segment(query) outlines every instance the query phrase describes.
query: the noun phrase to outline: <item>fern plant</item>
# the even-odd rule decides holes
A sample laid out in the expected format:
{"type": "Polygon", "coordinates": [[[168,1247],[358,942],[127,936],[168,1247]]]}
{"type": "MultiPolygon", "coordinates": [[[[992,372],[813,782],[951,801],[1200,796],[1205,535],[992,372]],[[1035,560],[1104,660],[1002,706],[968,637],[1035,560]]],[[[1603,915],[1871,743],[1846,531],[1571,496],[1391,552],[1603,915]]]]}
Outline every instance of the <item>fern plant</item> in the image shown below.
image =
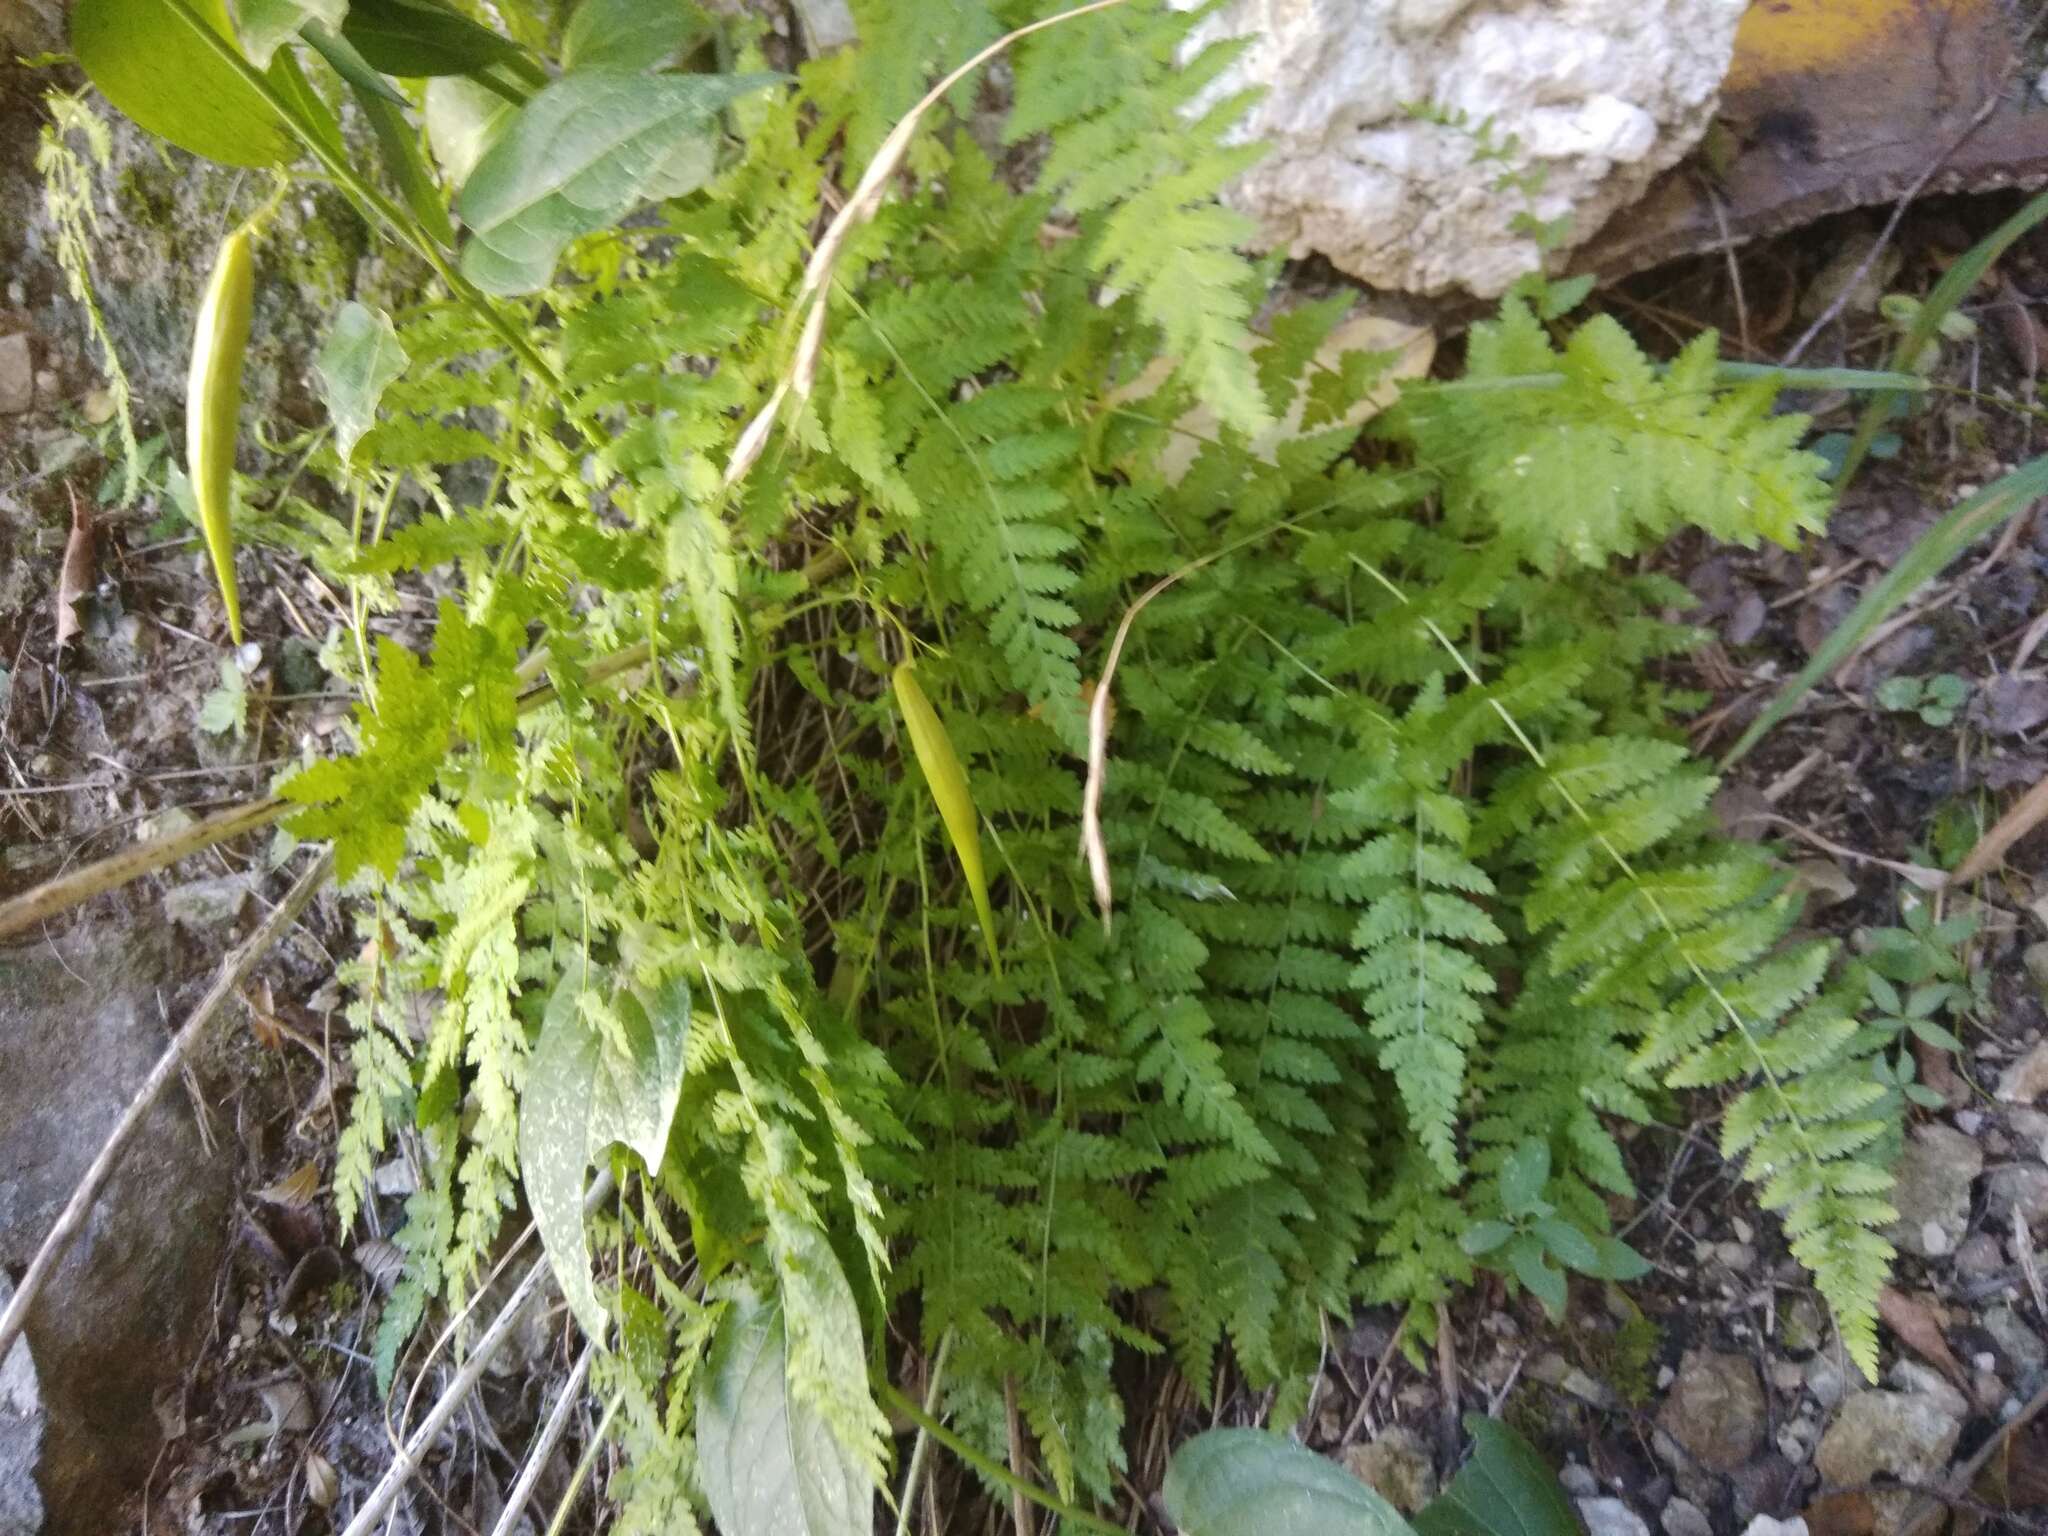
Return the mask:
{"type": "Polygon", "coordinates": [[[1792,540],[1821,521],[1827,494],[1768,381],[1725,380],[1706,337],[1661,369],[1605,317],[1556,333],[1522,292],[1473,335],[1465,378],[1412,388],[1368,429],[1345,424],[1385,360],[1327,353],[1343,301],[1288,308],[1252,333],[1269,282],[1213,194],[1249,160],[1211,88],[1228,54],[1182,59],[1191,16],[1138,0],[1021,40],[998,131],[970,86],[935,110],[874,217],[844,247],[820,332],[785,327],[824,201],[941,62],[1043,12],[1033,0],[862,7],[866,46],[803,64],[789,84],[732,98],[722,135],[698,143],[697,184],[624,229],[581,233],[537,297],[421,306],[395,327],[408,364],[352,455],[312,458],[331,495],[287,494],[277,523],[351,598],[325,659],[359,689],[351,751],[287,778],[296,836],[333,840],[368,941],[350,973],[357,1095],[335,1174],[345,1222],[402,1126],[427,1170],[408,1206],[406,1282],[385,1309],[384,1368],[432,1299],[464,1295],[520,1197],[580,1186],[593,1134],[622,1192],[585,1244],[551,1252],[613,1349],[601,1371],[633,1459],[617,1486],[628,1530],[759,1517],[726,1463],[758,1414],[778,1414],[849,1489],[883,1475],[893,1335],[944,1363],[936,1412],[992,1468],[1010,1459],[1012,1416],[1059,1500],[1115,1504],[1126,1457],[1116,1359],[1164,1352],[1206,1394],[1226,1364],[1295,1405],[1327,1316],[1368,1297],[1409,1305],[1419,1335],[1482,1261],[1557,1299],[1550,1258],[1615,1277],[1633,1265],[1608,1223],[1631,1181],[1611,1125],[1648,1119],[1653,1087],[1725,1091],[1722,1143],[1784,1224],[1867,1372],[1886,1261],[1886,1117],[1857,971],[1790,933],[1797,911],[1769,857],[1718,838],[1655,663],[1688,647],[1674,584],[1619,564],[1687,525],[1731,541],[1792,540]],[[950,830],[913,770],[888,677],[911,660],[966,770],[981,826],[999,969],[950,830]],[[1116,672],[1100,815],[1115,917],[1105,925],[1078,857],[1090,710],[1126,616],[1148,591],[1116,672]],[[815,338],[815,369],[749,475],[727,483],[734,442],[815,338]],[[428,638],[404,602],[423,585],[441,594],[428,638]],[[1543,1242],[1460,1242],[1492,1222],[1543,1242]]]}

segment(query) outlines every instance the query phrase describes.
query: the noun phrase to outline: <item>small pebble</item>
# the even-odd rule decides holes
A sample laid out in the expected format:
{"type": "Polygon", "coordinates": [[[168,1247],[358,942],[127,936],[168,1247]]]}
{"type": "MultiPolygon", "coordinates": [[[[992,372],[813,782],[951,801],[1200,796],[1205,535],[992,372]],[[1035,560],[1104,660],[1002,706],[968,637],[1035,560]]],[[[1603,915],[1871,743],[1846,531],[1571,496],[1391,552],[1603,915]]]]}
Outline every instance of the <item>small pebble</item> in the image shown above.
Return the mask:
{"type": "Polygon", "coordinates": [[[1985,1117],[1982,1112],[1974,1110],[1961,1110],[1953,1117],[1956,1128],[1966,1135],[1975,1136],[1982,1129],[1985,1117]]]}
{"type": "Polygon", "coordinates": [[[1700,1508],[1689,1500],[1678,1498],[1666,1505],[1660,1516],[1660,1523],[1667,1536],[1713,1536],[1712,1525],[1700,1508]]]}
{"type": "Polygon", "coordinates": [[[1589,1497],[1599,1494],[1599,1484],[1589,1469],[1580,1463],[1566,1463],[1559,1475],[1559,1481],[1568,1493],[1576,1497],[1589,1497]]]}

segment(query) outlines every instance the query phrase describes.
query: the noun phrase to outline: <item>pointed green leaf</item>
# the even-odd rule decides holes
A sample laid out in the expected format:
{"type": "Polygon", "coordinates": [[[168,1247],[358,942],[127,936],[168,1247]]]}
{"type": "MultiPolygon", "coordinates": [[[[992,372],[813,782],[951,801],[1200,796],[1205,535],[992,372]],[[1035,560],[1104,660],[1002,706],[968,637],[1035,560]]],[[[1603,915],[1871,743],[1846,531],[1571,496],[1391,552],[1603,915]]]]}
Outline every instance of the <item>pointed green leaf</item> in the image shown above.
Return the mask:
{"type": "Polygon", "coordinates": [[[697,1469],[721,1536],[869,1536],[872,1526],[872,1486],[860,1463],[848,1454],[816,1409],[792,1391],[782,1308],[745,1290],[729,1304],[714,1340],[699,1389],[697,1407],[697,1469]]]}
{"type": "Polygon", "coordinates": [[[352,0],[342,35],[379,71],[404,78],[471,74],[497,63],[524,67],[529,63],[519,46],[437,0],[352,0]]]}
{"type": "Polygon", "coordinates": [[[463,258],[463,270],[482,287],[502,295],[524,292],[545,283],[563,247],[573,238],[610,226],[651,194],[676,195],[700,182],[711,168],[718,112],[731,101],[773,83],[779,76],[646,75],[607,70],[572,73],[551,83],[527,102],[466,179],[458,206],[474,237],[463,258]]]}
{"type": "Polygon", "coordinates": [[[403,373],[408,360],[391,319],[382,312],[353,300],[343,306],[316,362],[324,397],[335,431],[338,458],[348,464],[355,446],[374,423],[377,404],[385,389],[403,373]]]}
{"type": "Polygon", "coordinates": [[[946,828],[967,881],[994,969],[1001,969],[979,835],[979,823],[966,774],[943,724],[918,682],[912,664],[904,663],[894,671],[894,690],[905,721],[914,754],[946,828]]]}
{"type": "Polygon", "coordinates": [[[1474,1440],[1473,1454],[1448,1487],[1417,1516],[1415,1526],[1419,1536],[1578,1536],[1580,1527],[1552,1469],[1522,1436],[1498,1421],[1474,1413],[1464,1423],[1474,1440]]]}
{"type": "Polygon", "coordinates": [[[1394,1508],[1361,1480],[1297,1443],[1265,1430],[1219,1429],[1200,1434],[1176,1450],[1169,1463],[1161,1495],[1170,1518],[1185,1536],[1401,1536],[1413,1530],[1394,1508]]]}

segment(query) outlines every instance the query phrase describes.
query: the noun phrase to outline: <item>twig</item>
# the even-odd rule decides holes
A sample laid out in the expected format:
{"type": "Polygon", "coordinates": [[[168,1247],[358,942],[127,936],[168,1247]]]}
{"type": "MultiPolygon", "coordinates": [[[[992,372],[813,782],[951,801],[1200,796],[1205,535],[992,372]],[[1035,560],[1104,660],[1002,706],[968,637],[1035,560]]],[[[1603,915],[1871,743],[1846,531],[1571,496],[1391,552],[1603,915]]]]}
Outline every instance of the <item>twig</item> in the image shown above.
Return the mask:
{"type": "Polygon", "coordinates": [[[1014,1375],[1005,1375],[1004,1398],[1009,1466],[1015,1480],[1011,1488],[1013,1525],[1017,1536],[1035,1536],[1030,1501],[1024,1490],[1028,1483],[1027,1463],[1014,1375]]]}
{"type": "Polygon", "coordinates": [[[580,1401],[581,1389],[598,1347],[593,1343],[586,1344],[524,1463],[518,1478],[508,1495],[500,1517],[492,1529],[491,1536],[510,1536],[580,1401]]]}
{"type": "Polygon", "coordinates": [[[0,1320],[0,1360],[5,1360],[26,1324],[29,1309],[77,1237],[131,1139],[168,1084],[177,1076],[211,1019],[262,958],[296,920],[333,871],[333,854],[325,851],[298,879],[281,904],[247,940],[224,959],[214,982],[168,1046],[123,1113],[35,1255],[0,1320]]]}
{"type": "Polygon", "coordinates": [[[224,841],[272,824],[292,809],[288,801],[272,795],[259,801],[242,804],[198,821],[191,826],[138,845],[37,886],[0,904],[0,939],[21,931],[87,900],[166,867],[224,841]]]}
{"type": "MultiPolygon", "coordinates": [[[[930,1441],[928,1431],[920,1425],[909,1462],[899,1506],[895,1536],[909,1536],[909,1528],[921,1476],[930,1441]]],[[[950,1327],[940,1340],[925,1395],[925,1412],[935,1417],[953,1335],[950,1327]]]]}
{"type": "Polygon", "coordinates": [[[440,1397],[431,1406],[346,1527],[343,1536],[372,1536],[444,1427],[464,1403],[506,1338],[512,1333],[528,1300],[542,1288],[552,1271],[545,1255],[535,1260],[440,1397]]]}
{"type": "Polygon", "coordinates": [[[1440,1410],[1447,1451],[1455,1451],[1459,1437],[1459,1389],[1454,1336],[1447,1302],[1438,1301],[1436,1305],[1437,1339],[1437,1360],[1443,1401],[1440,1410]]]}

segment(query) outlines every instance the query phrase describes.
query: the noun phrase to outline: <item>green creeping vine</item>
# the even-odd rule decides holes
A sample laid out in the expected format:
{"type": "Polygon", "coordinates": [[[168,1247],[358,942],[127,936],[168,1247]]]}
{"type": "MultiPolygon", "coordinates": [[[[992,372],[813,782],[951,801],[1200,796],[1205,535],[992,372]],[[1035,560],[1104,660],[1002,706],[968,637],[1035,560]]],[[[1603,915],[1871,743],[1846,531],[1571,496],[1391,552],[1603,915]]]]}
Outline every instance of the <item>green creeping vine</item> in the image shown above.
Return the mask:
{"type": "Polygon", "coordinates": [[[816,1530],[884,1473],[892,1334],[950,1359],[934,1413],[991,1466],[1007,1462],[1009,1404],[1060,1501],[1112,1503],[1125,1458],[1116,1358],[1164,1351],[1205,1392],[1223,1357],[1295,1408],[1327,1315],[1371,1299],[1409,1304],[1417,1330],[1486,1262],[1560,1306],[1564,1266],[1617,1278],[1642,1267],[1608,1228],[1631,1183],[1610,1125],[1647,1119],[1653,1089],[1726,1088],[1722,1138],[1827,1295],[1853,1358],[1875,1372],[1875,1299],[1888,1264],[1886,1034],[1858,1027],[1862,982],[1824,945],[1790,938],[1797,907],[1765,853],[1718,838],[1654,663],[1693,642],[1658,615],[1683,593],[1620,562],[1686,525],[1744,544],[1817,528],[1827,496],[1768,380],[1730,381],[1706,337],[1659,370],[1605,317],[1556,336],[1523,295],[1473,334],[1464,380],[1415,387],[1367,428],[1344,424],[1389,360],[1325,349],[1349,298],[1301,304],[1248,331],[1271,275],[1236,254],[1247,231],[1213,196],[1251,155],[1226,139],[1240,102],[1212,99],[1227,48],[1179,61],[1191,17],[1139,0],[1024,40],[1012,52],[1007,115],[990,120],[968,84],[918,135],[890,195],[839,261],[816,379],[736,486],[720,470],[791,359],[787,324],[821,210],[935,70],[1040,12],[1032,0],[857,5],[868,43],[731,103],[721,170],[629,229],[582,235],[520,321],[546,375],[503,347],[504,310],[430,303],[397,324],[405,366],[349,461],[315,460],[355,504],[348,522],[288,496],[278,523],[376,618],[424,583],[441,596],[429,647],[338,634],[328,657],[362,686],[355,755],[306,766],[286,783],[300,837],[333,838],[371,940],[351,972],[356,1096],[335,1179],[346,1223],[398,1127],[414,1128],[427,1176],[408,1206],[406,1279],[384,1312],[385,1368],[432,1298],[465,1291],[522,1193],[579,1187],[588,1153],[610,1157],[624,1195],[593,1227],[569,1292],[615,1342],[599,1384],[622,1403],[624,1529],[671,1529],[707,1501],[728,1529],[768,1519],[721,1459],[765,1413],[810,1448],[789,1493],[816,1530]],[[980,827],[999,965],[889,686],[909,661],[965,769],[980,827]],[[1131,627],[1117,675],[1100,820],[1117,922],[1102,924],[1076,847],[1094,681],[1136,596],[1179,572],[1131,627]],[[637,645],[649,665],[599,687],[592,670],[637,645]],[[522,712],[521,689],[544,673],[554,701],[522,712]]]}

